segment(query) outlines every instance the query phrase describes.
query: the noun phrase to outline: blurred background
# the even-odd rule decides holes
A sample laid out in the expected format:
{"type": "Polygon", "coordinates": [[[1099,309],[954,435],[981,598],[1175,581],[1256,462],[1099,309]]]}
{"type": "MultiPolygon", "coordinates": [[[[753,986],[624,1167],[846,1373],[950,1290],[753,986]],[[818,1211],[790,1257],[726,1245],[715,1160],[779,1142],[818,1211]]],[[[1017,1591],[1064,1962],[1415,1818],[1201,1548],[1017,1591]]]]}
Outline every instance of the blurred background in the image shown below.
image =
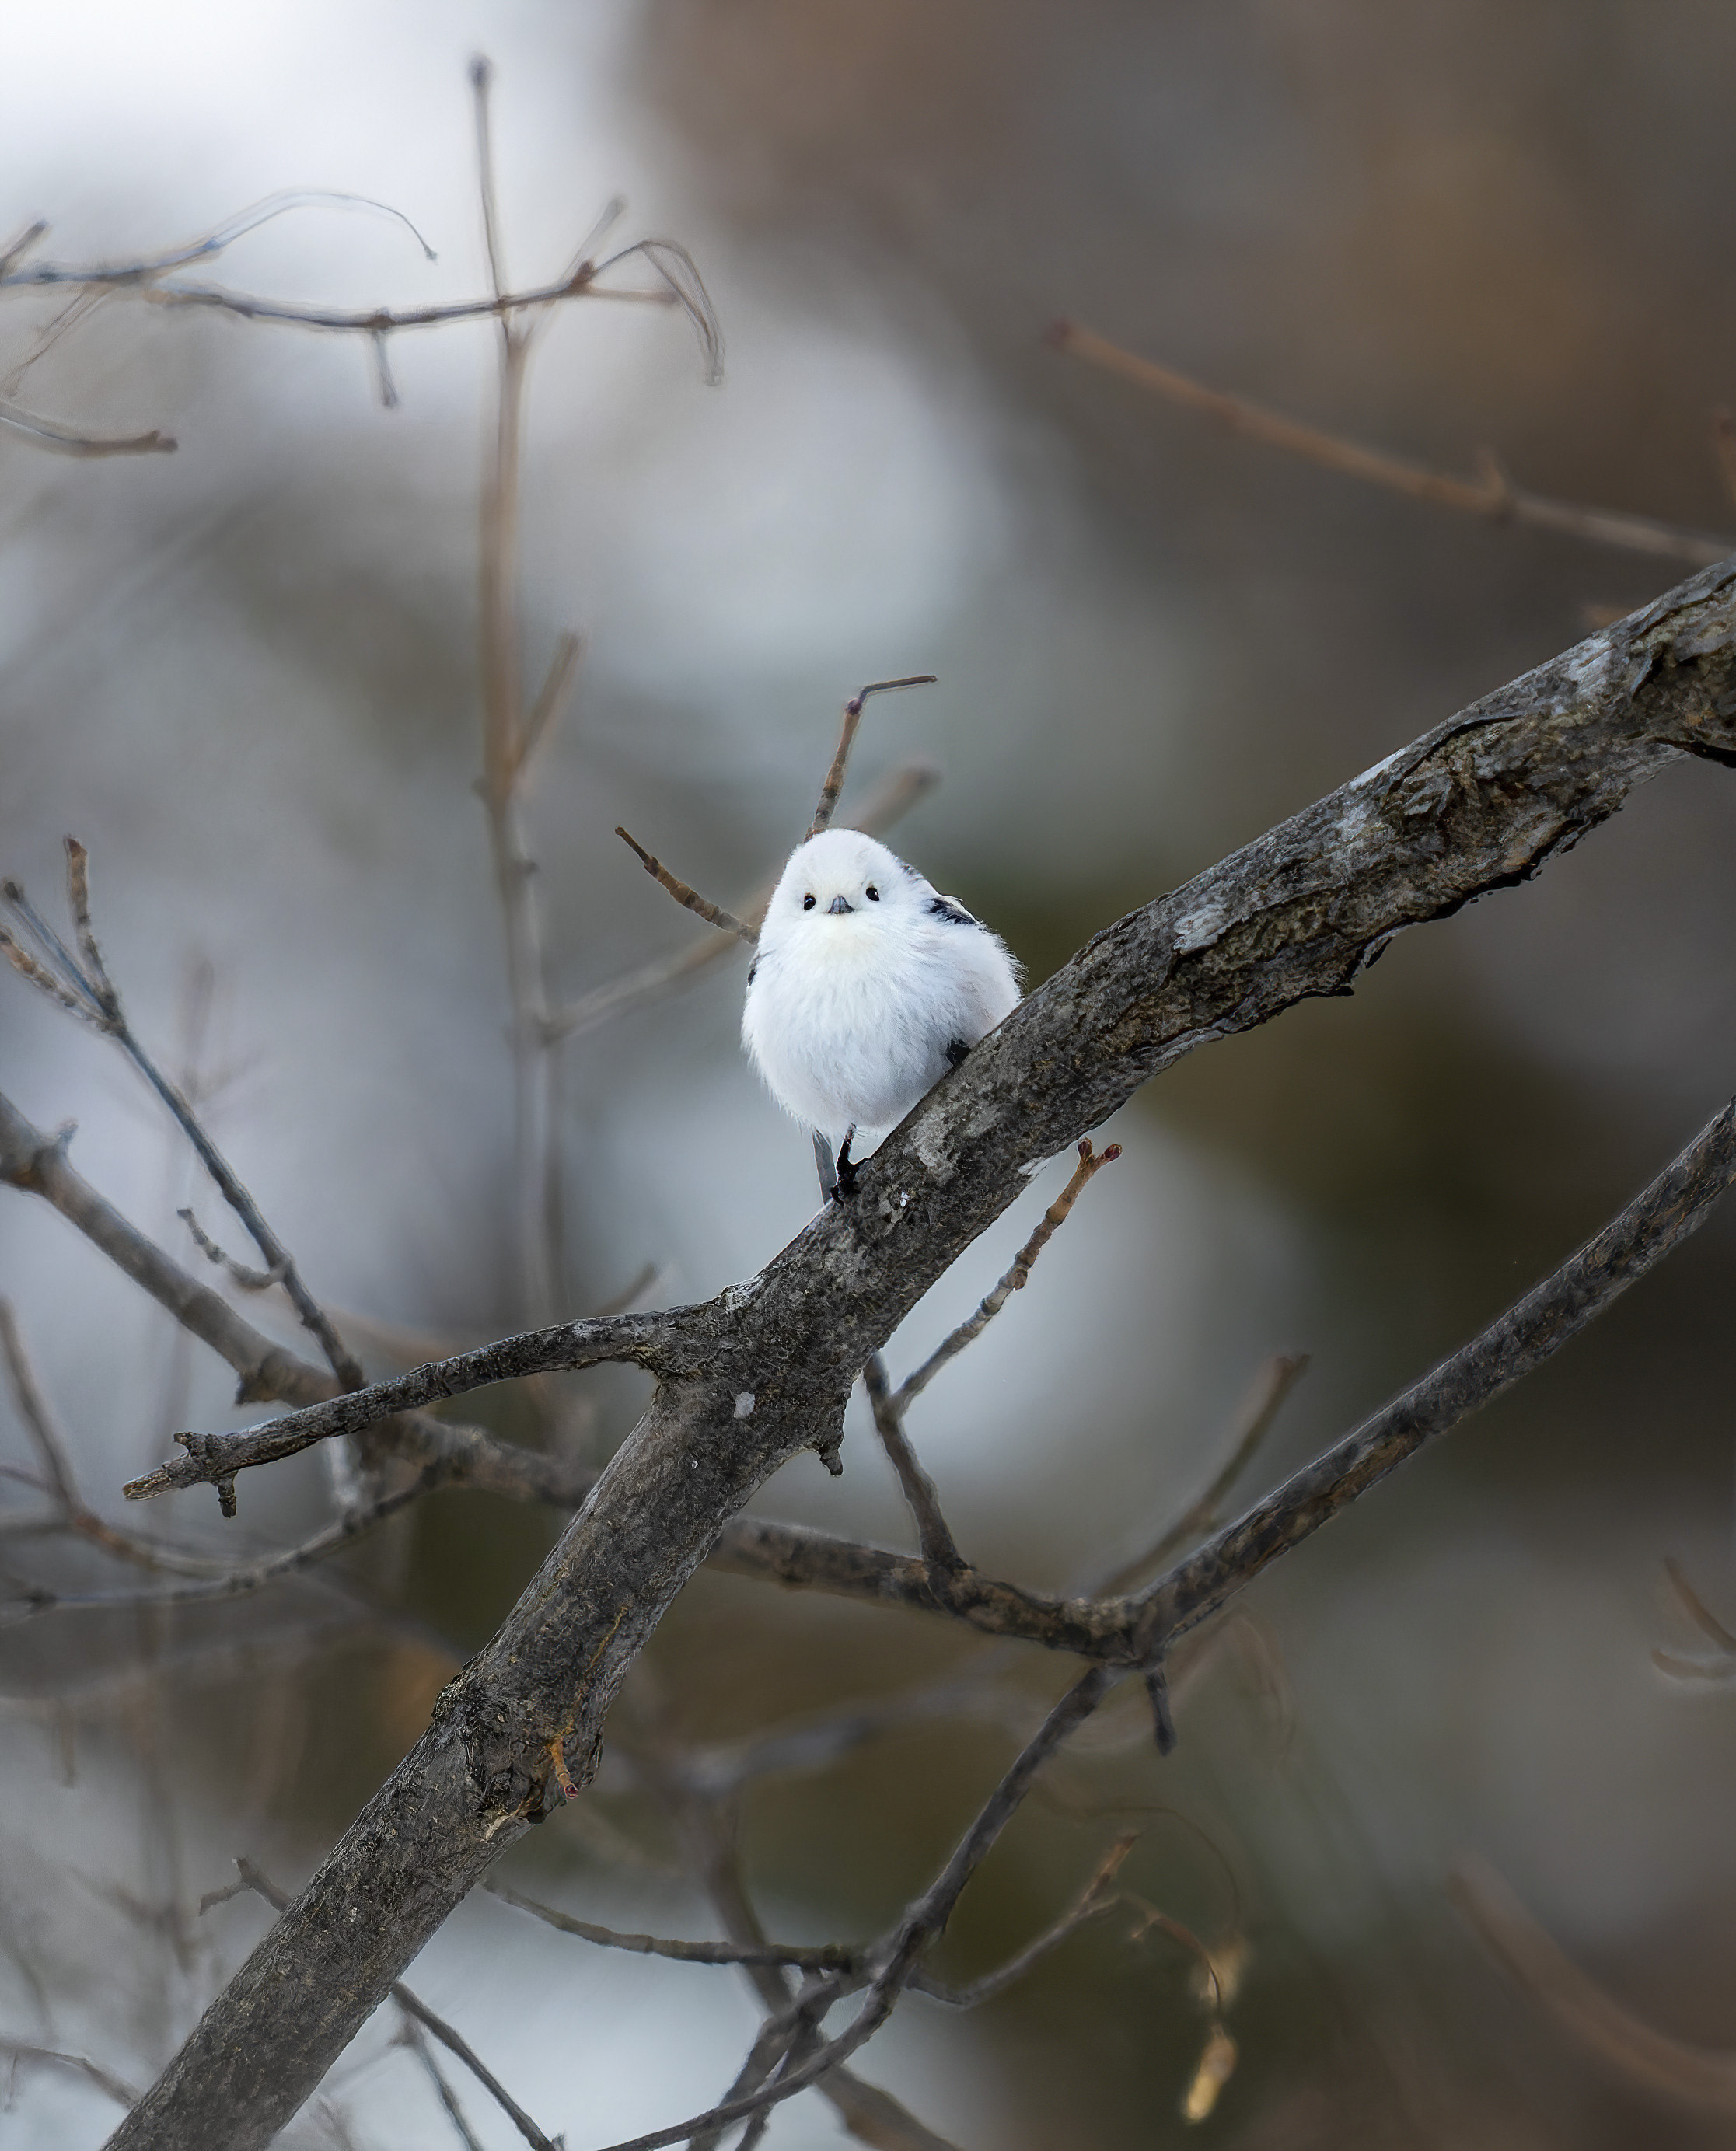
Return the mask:
{"type": "MultiPolygon", "coordinates": [[[[511,276],[557,274],[618,191],[618,240],[667,235],[698,260],[728,342],[720,387],[677,315],[569,306],[538,351],[524,493],[523,652],[539,677],[560,634],[586,640],[529,817],[547,917],[551,994],[561,1004],[705,930],[676,910],[610,833],[622,821],[689,880],[726,903],[779,863],[805,825],[846,695],[867,679],[924,670],[939,685],[870,704],[845,811],[916,757],[944,782],[892,833],[934,881],[995,924],[1038,980],[1110,921],[1687,570],[1413,503],[1227,436],[1045,346],[1063,316],[1298,418],[1467,474],[1491,448],[1520,483],[1597,505],[1736,533],[1713,411],[1736,397],[1736,14],[1697,0],[168,0],[13,11],[0,219],[62,261],[130,261],[286,188],[377,196],[414,220],[311,207],[241,240],[199,274],[270,296],[356,308],[472,296],[484,287],[465,63],[485,49],[498,73],[500,194],[511,276]]],[[[1241,2061],[1197,2123],[1181,2116],[1207,2031],[1187,1949],[1123,1914],[1072,1939],[1001,2000],[962,2018],[907,2002],[861,2073],[959,2147],[1694,2144],[1726,2140],[1733,2108],[1634,2079],[1497,1962],[1449,1893],[1480,1859],[1637,2018],[1681,2042],[1736,2049],[1736,1697],[1658,1669],[1698,1643],[1663,1565],[1673,1556],[1727,1621],[1736,1607],[1727,1311],[1736,1214],[1721,1215],[1657,1277],[1503,1402],[1247,1593],[1177,1701],[1177,1754],[1161,1764],[1124,1697],[1032,1804],[971,1893],[944,1953],[972,1977],[1039,1931],[1081,1885],[1111,1840],[1143,1832],[1122,1879],[1214,1953],[1241,2061]]],[[[384,408],[362,342],[114,299],[82,317],[5,392],[68,425],[162,428],[175,456],[76,463],[0,437],[0,866],[58,915],[61,837],[90,846],[99,931],[141,1035],[205,1101],[211,1128],[372,1371],[458,1348],[522,1320],[501,931],[478,767],[477,493],[494,390],[483,326],[398,335],[384,408]]],[[[1729,1094],[1736,792],[1683,765],[1535,883],[1399,941],[1352,999],[1221,1044],[1166,1076],[1109,1131],[1125,1147],[997,1325],[922,1401],[910,1428],[968,1552],[1045,1588],[1081,1584],[1157,1534],[1210,1478],[1242,1399],[1279,1351],[1312,1364],[1242,1486],[1253,1496],[1468,1335],[1599,1225],[1729,1094]]],[[[298,1883],[424,1724],[438,1686],[496,1626],[559,1526],[553,1514],[442,1494],[348,1558],[342,1582],[304,1581],[215,1610],[64,1608],[3,1635],[0,2037],[79,2052],[142,2085],[262,1929],[247,1898],[200,1916],[237,1854],[298,1883]]],[[[878,1736],[749,1779],[716,1823],[772,1931],[824,1939],[877,1932],[924,1883],[1063,1670],[937,1622],[701,1574],[620,1708],[621,1748],[595,1792],[513,1852],[512,1879],[569,1910],[620,1926],[715,1933],[633,1743],[700,1755],[872,1701],[878,1736]]],[[[699,1298],[764,1264],[813,1204],[807,1138],[759,1094],[736,1044],[743,964],[634,1009],[563,1055],[561,1293],[576,1313],[625,1290],[650,1265],[648,1303],[699,1298]]],[[[671,2121],[722,2094],[757,2010],[735,1975],[607,1956],[479,1897],[410,1974],[539,2118],[575,2148],[671,2121]]],[[[231,1379],[42,1204],[0,1199],[0,1275],[91,1500],[159,1459],[175,1426],[235,1425],[231,1379]]],[[[0,1085],[130,1217],[190,1264],[181,1205],[240,1251],[185,1146],[112,1048],[0,975],[0,1085]]],[[[284,2141],[377,2151],[459,2139],[382,2015],[284,2141]]],[[[762,1496],[767,1512],[903,1546],[904,1514],[865,1419],[851,1418],[844,1476],[810,1455],[762,1496]]],[[[237,1526],[198,1500],[127,1521],[240,1551],[289,1542],[328,1513],[315,1460],[253,1475],[237,1526]]],[[[1065,1176],[1060,1161],[936,1290],[893,1341],[900,1373],[976,1303],[1065,1176]]],[[[616,1371],[587,1378],[542,1417],[510,1394],[467,1410],[601,1458],[632,1425],[643,1387],[616,1371]]],[[[94,2145],[117,2109],[65,2071],[18,2071],[0,2141],[94,2145]]],[[[139,1581],[89,1550],[10,1539],[0,1553],[13,1596],[32,1579],[101,1596],[139,1581]]],[[[59,302],[11,298],[0,369],[22,364],[59,302]]],[[[835,2116],[812,2095],[779,2110],[772,2140],[834,2141],[835,2116]]],[[[0,1402],[0,1460],[33,1468],[13,1399],[0,1402]]],[[[518,2140],[467,2081],[480,2143],[518,2140]]]]}

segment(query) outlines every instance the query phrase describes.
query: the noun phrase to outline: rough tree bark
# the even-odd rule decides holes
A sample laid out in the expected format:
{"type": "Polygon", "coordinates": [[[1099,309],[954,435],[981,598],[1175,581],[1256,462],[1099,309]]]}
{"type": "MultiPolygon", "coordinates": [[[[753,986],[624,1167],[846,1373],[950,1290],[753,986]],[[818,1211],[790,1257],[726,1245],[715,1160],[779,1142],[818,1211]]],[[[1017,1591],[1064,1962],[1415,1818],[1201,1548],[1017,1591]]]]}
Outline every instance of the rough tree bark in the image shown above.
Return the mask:
{"type": "MultiPolygon", "coordinates": [[[[557,1803],[555,1755],[564,1744],[580,1783],[595,1769],[608,1706],[627,1667],[727,1522],[771,1474],[802,1450],[835,1445],[853,1377],[928,1288],[1020,1192],[1029,1170],[1100,1122],[1163,1067],[1212,1039],[1256,1025],[1308,995],[1343,995],[1394,934],[1524,879],[1619,807],[1630,790],[1684,752],[1736,763],[1736,560],[1708,570],[1647,608],[1476,704],[1176,892],[1128,915],[1096,937],[921,1104],[868,1164],[849,1206],[830,1206],[759,1276],[680,1316],[653,1402],[492,1642],[442,1693],[426,1731],[291,1908],[210,2007],[179,2056],[110,2140],[121,2151],[244,2151],[266,2143],[301,2103],[402,1970],[499,1853],[557,1803]]],[[[1273,1549],[1250,1546],[1250,1573],[1273,1549]]]]}

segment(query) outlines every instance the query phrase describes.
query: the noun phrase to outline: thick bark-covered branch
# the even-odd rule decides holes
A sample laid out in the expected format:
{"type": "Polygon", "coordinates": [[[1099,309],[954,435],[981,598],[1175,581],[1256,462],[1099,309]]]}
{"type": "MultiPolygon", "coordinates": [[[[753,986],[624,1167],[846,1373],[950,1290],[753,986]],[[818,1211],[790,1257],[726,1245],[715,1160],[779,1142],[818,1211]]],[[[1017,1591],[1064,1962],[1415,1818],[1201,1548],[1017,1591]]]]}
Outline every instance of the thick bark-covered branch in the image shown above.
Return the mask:
{"type": "Polygon", "coordinates": [[[1099,934],[931,1093],[865,1167],[851,1203],[831,1206],[761,1275],[681,1318],[691,1371],[671,1375],[496,1637],[443,1692],[428,1730],[114,2138],[116,2147],[239,2151],[265,2143],[306,2096],[402,1968],[498,1854],[550,1806],[557,1754],[582,1781],[595,1767],[607,1708],[627,1667],[728,1520],[791,1455],[833,1440],[854,1374],[956,1256],[1017,1197],[1029,1169],[1096,1125],[1153,1074],[1207,1040],[1258,1024],[1305,996],[1344,993],[1392,934],[1524,878],[1620,807],[1627,792],[1683,751],[1736,762],[1736,562],[1715,569],[1484,701],[1200,877],[1099,934]]]}

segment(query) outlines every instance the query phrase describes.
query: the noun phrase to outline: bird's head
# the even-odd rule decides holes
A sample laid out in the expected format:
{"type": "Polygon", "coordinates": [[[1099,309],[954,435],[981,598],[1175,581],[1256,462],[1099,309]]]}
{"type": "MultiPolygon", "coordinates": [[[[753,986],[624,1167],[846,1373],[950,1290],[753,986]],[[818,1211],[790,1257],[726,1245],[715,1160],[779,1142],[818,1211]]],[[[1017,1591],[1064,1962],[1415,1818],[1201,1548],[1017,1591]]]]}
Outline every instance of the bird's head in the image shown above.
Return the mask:
{"type": "Polygon", "coordinates": [[[858,831],[827,829],[804,843],[792,856],[767,908],[767,923],[781,932],[848,929],[856,931],[876,920],[916,912],[927,884],[886,847],[858,831]]]}

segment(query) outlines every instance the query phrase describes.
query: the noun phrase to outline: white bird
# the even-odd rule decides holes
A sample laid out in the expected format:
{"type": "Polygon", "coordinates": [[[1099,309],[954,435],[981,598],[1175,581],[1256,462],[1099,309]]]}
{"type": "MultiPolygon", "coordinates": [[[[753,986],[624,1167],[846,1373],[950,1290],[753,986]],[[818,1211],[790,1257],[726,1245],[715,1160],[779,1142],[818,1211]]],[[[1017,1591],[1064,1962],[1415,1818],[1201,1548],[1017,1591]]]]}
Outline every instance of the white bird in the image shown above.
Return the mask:
{"type": "Polygon", "coordinates": [[[838,1192],[849,1193],[856,1168],[848,1154],[852,1136],[886,1132],[1018,1004],[1019,976],[1015,960],[1000,939],[876,839],[841,828],[812,836],[793,853],[771,898],[749,974],[741,1035],[747,1050],[776,1101],[825,1142],[836,1147],[838,1192]]]}

